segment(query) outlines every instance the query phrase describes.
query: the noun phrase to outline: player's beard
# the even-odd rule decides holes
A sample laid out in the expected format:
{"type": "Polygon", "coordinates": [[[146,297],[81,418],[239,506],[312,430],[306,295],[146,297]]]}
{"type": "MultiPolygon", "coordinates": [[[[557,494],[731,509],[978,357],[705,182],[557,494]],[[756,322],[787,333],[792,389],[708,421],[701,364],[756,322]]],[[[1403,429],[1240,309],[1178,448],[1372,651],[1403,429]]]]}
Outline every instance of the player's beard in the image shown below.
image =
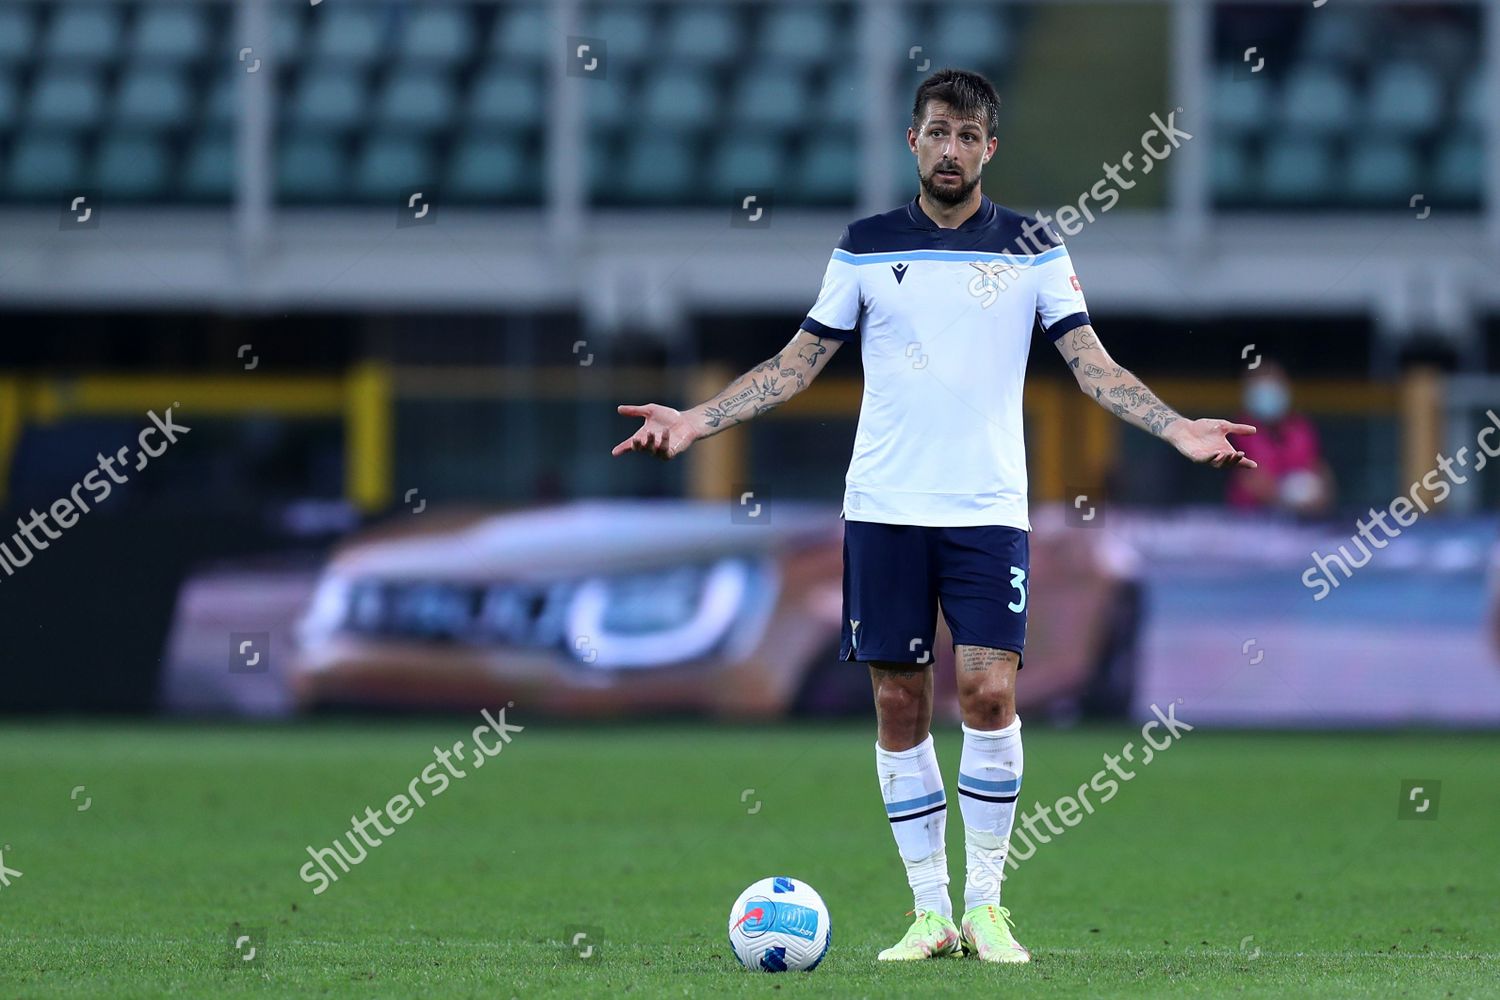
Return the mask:
{"type": "Polygon", "coordinates": [[[948,205],[959,205],[968,199],[980,181],[980,176],[977,172],[973,177],[963,182],[956,187],[941,187],[933,184],[933,175],[942,164],[941,160],[925,175],[919,174],[919,181],[924,192],[936,202],[948,205]]]}

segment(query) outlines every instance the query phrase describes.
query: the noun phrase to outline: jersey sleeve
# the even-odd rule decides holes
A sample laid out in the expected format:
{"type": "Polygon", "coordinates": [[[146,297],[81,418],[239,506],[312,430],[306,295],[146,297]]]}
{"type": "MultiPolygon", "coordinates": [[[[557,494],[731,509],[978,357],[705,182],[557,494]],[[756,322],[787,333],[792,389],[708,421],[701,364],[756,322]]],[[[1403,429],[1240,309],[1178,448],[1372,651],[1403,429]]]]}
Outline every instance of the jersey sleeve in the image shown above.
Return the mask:
{"type": "Polygon", "coordinates": [[[815,303],[801,324],[801,328],[811,333],[843,341],[856,341],[861,305],[858,270],[849,251],[849,234],[846,228],[828,263],[821,288],[815,303]]]}
{"type": "Polygon", "coordinates": [[[1066,248],[1059,245],[1043,254],[1038,265],[1037,316],[1043,330],[1051,340],[1055,341],[1069,331],[1091,323],[1083,293],[1066,248]]]}

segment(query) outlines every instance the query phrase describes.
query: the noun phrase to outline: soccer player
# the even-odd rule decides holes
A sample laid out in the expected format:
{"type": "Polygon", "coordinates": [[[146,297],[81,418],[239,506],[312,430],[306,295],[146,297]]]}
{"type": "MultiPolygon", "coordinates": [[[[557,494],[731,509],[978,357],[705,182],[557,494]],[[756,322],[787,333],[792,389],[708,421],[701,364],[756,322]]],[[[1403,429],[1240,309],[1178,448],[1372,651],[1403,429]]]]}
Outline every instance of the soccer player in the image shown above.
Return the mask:
{"type": "Polygon", "coordinates": [[[1010,912],[1000,905],[1001,879],[1023,774],[1021,723],[1015,712],[1016,672],[1021,668],[1028,599],[1028,516],[1021,391],[1035,322],[1061,353],[1082,390],[1122,419],[1165,440],[1192,461],[1219,467],[1253,464],[1225,438],[1256,429],[1222,419],[1184,419],[1108,355],[1095,333],[1067,249],[1047,227],[992,202],[978,190],[982,169],[996,152],[999,100],[990,82],[972,71],[942,70],[918,85],[906,139],[916,162],[920,193],[906,206],[850,224],[834,250],[815,304],[786,348],[741,376],[712,399],[684,412],[657,404],[621,405],[618,412],[645,421],[613,454],[641,451],[669,460],[704,438],[780,406],[808,386],[844,342],[859,341],[866,381],[844,498],[844,621],[840,657],[869,665],[877,717],[876,766],[884,806],[914,895],[914,924],[880,960],[929,959],[965,951],[991,962],[1027,962],[1031,954],[1013,938],[1010,912]],[[967,872],[962,920],[954,924],[945,851],[946,796],[930,729],[933,704],[932,652],[939,604],[953,636],[963,733],[957,786],[965,832],[967,872]]]}

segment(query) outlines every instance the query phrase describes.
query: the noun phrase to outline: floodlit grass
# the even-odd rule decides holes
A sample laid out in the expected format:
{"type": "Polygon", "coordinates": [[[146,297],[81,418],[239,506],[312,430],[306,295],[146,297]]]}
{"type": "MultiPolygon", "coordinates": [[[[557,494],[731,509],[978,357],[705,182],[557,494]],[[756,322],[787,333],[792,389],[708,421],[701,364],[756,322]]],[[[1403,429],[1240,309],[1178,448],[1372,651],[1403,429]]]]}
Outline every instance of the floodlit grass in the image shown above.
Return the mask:
{"type": "MultiPolygon", "coordinates": [[[[466,738],[478,718],[416,724],[329,722],[266,728],[11,723],[0,735],[0,847],[11,884],[0,888],[0,995],[145,997],[242,995],[427,997],[722,996],[1493,996],[1500,992],[1500,796],[1495,793],[1496,736],[1187,734],[1090,816],[1036,853],[1007,882],[1005,900],[1036,959],[1027,967],[992,967],[961,958],[894,966],[876,963],[875,952],[899,938],[912,902],[877,793],[870,726],[595,728],[532,722],[525,728],[499,756],[434,798],[322,896],[297,877],[309,845],[329,845],[365,807],[385,804],[432,760],[432,746],[466,738]],[[812,975],[743,973],[728,950],[727,908],[747,883],[772,873],[803,878],[823,893],[834,917],[834,946],[812,975]],[[1397,820],[1400,779],[1441,779],[1437,820],[1397,820]],[[235,960],[227,943],[231,926],[266,931],[254,963],[235,960]],[[594,950],[570,943],[581,927],[594,950]]],[[[1028,726],[1023,806],[1073,792],[1138,732],[1127,728],[1055,732],[1028,726]]],[[[963,842],[955,795],[948,848],[956,903],[961,903],[963,842]]],[[[957,734],[938,729],[938,748],[951,791],[960,748],[957,734]]]]}

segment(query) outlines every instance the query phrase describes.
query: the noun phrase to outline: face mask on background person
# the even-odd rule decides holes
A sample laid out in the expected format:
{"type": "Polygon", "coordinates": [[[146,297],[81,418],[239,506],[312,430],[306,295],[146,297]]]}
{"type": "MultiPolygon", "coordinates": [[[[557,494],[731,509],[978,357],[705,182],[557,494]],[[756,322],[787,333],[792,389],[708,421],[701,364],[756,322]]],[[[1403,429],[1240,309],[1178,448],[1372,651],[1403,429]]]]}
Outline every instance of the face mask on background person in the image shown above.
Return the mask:
{"type": "Polygon", "coordinates": [[[1251,416],[1264,420],[1277,420],[1285,415],[1289,408],[1290,396],[1287,388],[1283,383],[1264,380],[1249,385],[1244,394],[1244,403],[1251,416]]]}

